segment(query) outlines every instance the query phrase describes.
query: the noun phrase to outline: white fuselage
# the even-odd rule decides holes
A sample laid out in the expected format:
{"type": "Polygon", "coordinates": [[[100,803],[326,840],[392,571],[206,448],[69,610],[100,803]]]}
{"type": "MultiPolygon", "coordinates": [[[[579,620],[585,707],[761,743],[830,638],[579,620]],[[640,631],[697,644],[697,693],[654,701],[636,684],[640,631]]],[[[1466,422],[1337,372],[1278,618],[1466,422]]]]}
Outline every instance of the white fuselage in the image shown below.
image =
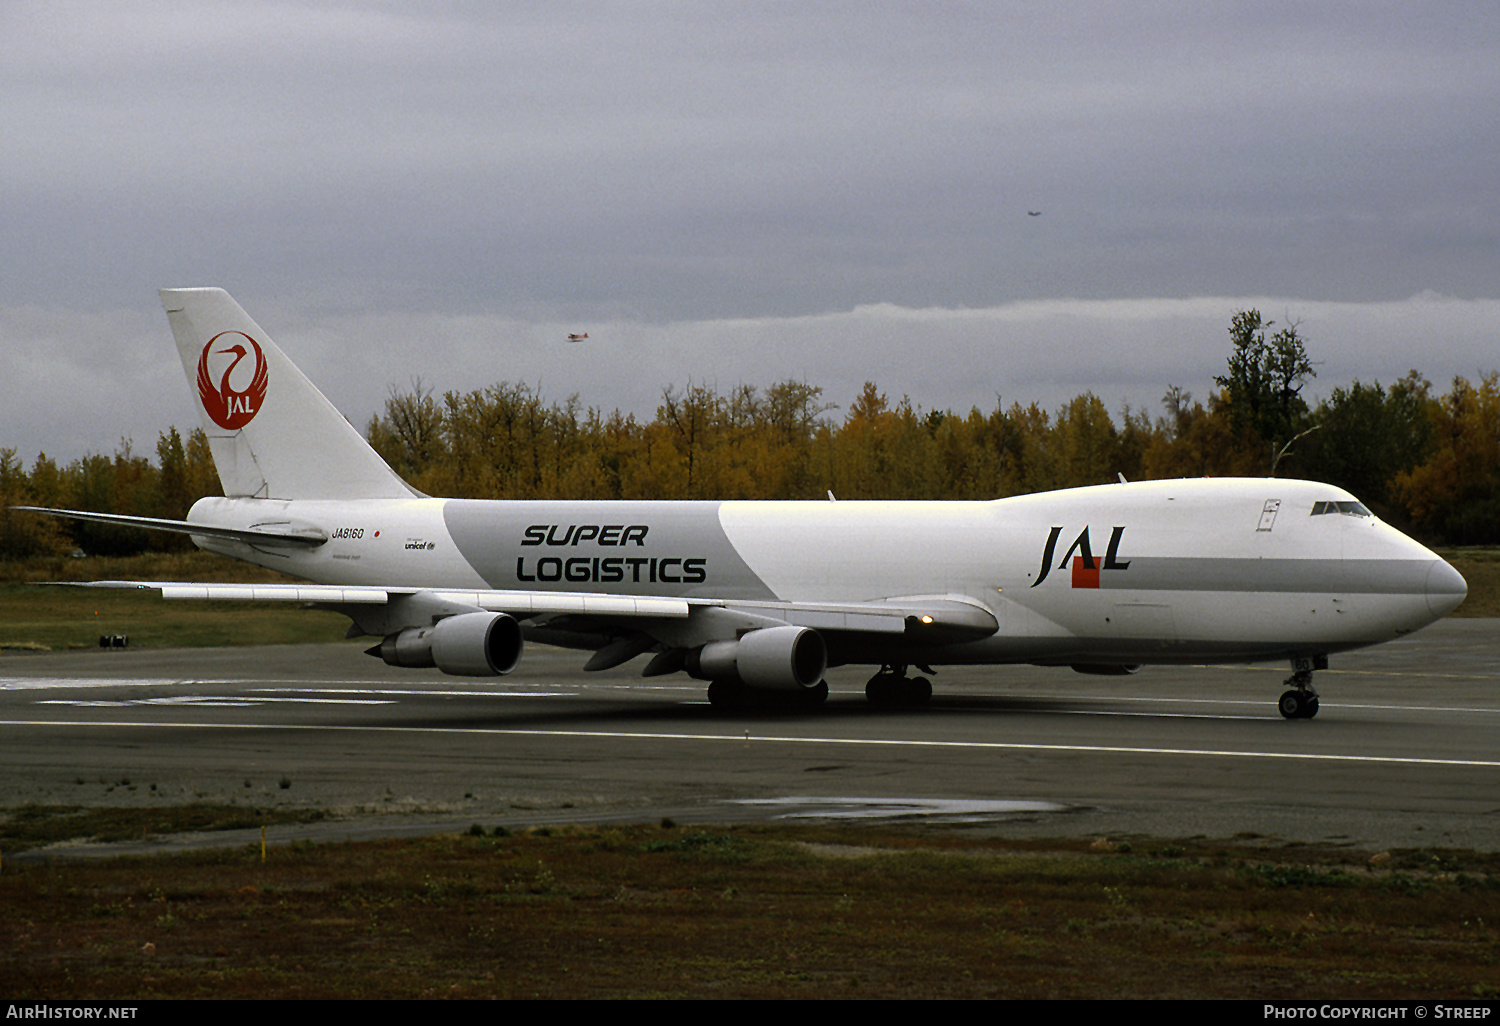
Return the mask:
{"type": "MultiPolygon", "coordinates": [[[[720,603],[865,603],[914,596],[953,596],[989,609],[1000,626],[990,637],[915,652],[925,662],[1135,663],[1292,658],[1380,643],[1424,626],[1454,608],[1466,593],[1462,579],[1434,553],[1372,516],[1312,511],[1353,497],[1329,485],[1274,479],[1197,479],[1100,486],[981,502],[524,502],[411,498],[344,501],[202,500],[189,516],[193,522],[245,529],[282,522],[315,527],[329,537],[320,547],[300,548],[198,539],[201,546],[323,584],[674,596],[720,603]]],[[[876,645],[867,662],[897,661],[903,652],[876,645]]]]}

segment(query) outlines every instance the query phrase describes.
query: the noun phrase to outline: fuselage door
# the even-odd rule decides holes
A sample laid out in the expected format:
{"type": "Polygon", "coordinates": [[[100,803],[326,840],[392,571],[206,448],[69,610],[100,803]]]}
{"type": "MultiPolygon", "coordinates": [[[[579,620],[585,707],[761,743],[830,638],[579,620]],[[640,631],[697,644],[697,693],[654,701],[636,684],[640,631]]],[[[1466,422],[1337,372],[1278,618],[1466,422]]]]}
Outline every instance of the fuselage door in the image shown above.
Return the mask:
{"type": "Polygon", "coordinates": [[[1278,499],[1268,499],[1264,504],[1256,531],[1261,532],[1270,532],[1282,501],[1278,499]]]}

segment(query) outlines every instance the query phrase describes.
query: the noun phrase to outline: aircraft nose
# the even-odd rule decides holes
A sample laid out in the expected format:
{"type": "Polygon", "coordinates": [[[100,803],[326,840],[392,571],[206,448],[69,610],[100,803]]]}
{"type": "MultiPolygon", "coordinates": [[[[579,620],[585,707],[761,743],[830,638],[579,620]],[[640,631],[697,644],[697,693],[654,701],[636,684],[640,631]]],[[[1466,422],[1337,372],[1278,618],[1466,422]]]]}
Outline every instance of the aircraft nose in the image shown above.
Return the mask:
{"type": "Polygon", "coordinates": [[[1446,561],[1439,559],[1430,564],[1426,579],[1426,590],[1428,606],[1433,616],[1440,618],[1455,610],[1465,599],[1467,592],[1467,586],[1463,577],[1446,561]]]}

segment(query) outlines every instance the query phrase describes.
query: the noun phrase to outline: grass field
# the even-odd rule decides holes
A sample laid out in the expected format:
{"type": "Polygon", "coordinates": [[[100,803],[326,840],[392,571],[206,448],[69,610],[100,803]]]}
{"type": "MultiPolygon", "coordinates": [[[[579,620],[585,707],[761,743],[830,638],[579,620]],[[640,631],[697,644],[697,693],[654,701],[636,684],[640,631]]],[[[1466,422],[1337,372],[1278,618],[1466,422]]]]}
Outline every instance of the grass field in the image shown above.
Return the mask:
{"type": "Polygon", "coordinates": [[[258,846],[171,857],[5,862],[0,878],[0,975],[8,999],[303,998],[903,997],[1377,999],[1493,1000],[1500,988],[1500,887],[1495,857],[1448,851],[1359,852],[1258,846],[1254,837],[1230,842],[1004,842],[930,830],[800,826],[677,829],[665,826],[553,828],[499,836],[476,825],[471,835],[354,844],[273,846],[263,863],[258,846]]]}
{"type": "Polygon", "coordinates": [[[127,635],[130,647],[193,647],[335,641],[343,637],[349,621],[339,614],[276,603],[164,601],[154,592],[40,586],[45,581],[144,580],[255,582],[291,582],[291,578],[212,554],[195,552],[116,559],[101,558],[36,560],[0,567],[0,649],[47,651],[97,647],[101,635],[127,635]]]}

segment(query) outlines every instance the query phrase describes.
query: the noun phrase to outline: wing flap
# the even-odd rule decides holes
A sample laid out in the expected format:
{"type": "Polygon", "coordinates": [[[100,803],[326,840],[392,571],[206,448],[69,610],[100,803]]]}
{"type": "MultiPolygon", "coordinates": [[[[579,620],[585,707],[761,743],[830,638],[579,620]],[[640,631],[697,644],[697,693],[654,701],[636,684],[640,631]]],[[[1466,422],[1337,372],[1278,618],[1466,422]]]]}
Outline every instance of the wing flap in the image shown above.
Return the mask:
{"type": "Polygon", "coordinates": [[[272,601],[302,603],[385,604],[390,597],[386,589],[313,585],[242,585],[220,584],[174,584],[161,587],[163,598],[171,600],[217,600],[272,601]]]}
{"type": "Polygon", "coordinates": [[[999,622],[994,613],[973,598],[958,595],[900,597],[860,603],[725,602],[720,604],[731,610],[779,619],[791,624],[823,630],[924,636],[933,641],[988,637],[999,630],[999,622]]]}
{"type": "Polygon", "coordinates": [[[444,601],[475,606],[479,608],[528,616],[557,613],[618,617],[688,617],[690,610],[690,600],[668,597],[632,596],[586,593],[513,591],[451,591],[433,589],[430,593],[444,601]]]}
{"type": "Polygon", "coordinates": [[[904,633],[906,617],[902,612],[893,610],[848,610],[789,604],[779,609],[762,606],[747,607],[736,604],[728,608],[746,612],[752,612],[782,620],[789,624],[827,631],[848,631],[899,634],[904,633]]]}

